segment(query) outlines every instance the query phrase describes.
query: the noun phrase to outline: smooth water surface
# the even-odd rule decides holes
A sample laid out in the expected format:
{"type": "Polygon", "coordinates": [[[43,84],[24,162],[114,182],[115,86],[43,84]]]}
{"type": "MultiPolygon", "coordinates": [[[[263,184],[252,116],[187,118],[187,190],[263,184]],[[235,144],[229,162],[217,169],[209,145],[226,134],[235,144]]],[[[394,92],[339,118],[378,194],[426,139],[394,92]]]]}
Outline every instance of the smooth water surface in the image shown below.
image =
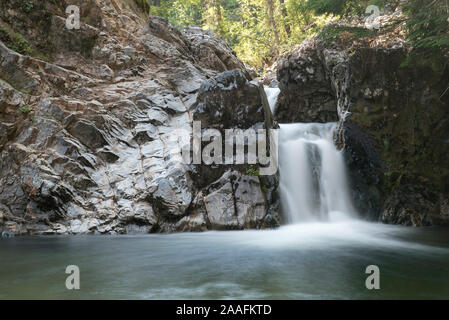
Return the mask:
{"type": "Polygon", "coordinates": [[[126,299],[377,299],[381,298],[398,299],[449,299],[449,231],[444,229],[426,228],[418,229],[369,223],[352,220],[338,223],[306,223],[283,227],[277,230],[257,231],[239,231],[129,236],[83,236],[19,237],[0,240],[0,299],[23,298],[54,299],[107,299],[111,298],[126,299]],[[81,290],[71,292],[65,288],[65,267],[73,264],[79,266],[81,273],[81,290]],[[366,267],[372,264],[380,267],[381,290],[369,290],[365,289],[366,267]]]}

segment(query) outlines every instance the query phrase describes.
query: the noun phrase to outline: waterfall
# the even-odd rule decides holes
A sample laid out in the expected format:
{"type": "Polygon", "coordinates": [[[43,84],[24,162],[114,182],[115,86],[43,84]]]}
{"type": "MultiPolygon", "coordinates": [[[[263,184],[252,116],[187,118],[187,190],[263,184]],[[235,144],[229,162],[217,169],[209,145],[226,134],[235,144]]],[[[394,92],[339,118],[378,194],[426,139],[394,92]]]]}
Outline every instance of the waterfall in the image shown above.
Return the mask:
{"type": "MultiPolygon", "coordinates": [[[[345,164],[342,152],[337,149],[334,143],[334,135],[337,125],[336,123],[294,123],[292,124],[280,124],[279,143],[279,156],[280,190],[282,208],[286,216],[288,223],[297,223],[309,221],[334,221],[347,219],[353,217],[355,212],[351,200],[346,174],[345,164]]],[[[267,91],[267,95],[270,103],[275,103],[277,99],[277,94],[271,97],[267,91]]],[[[274,104],[270,108],[274,110],[274,104]]]]}
{"type": "Polygon", "coordinates": [[[306,221],[332,221],[351,217],[354,211],[349,194],[349,190],[345,170],[345,165],[342,152],[338,151],[333,141],[336,123],[321,124],[317,123],[296,123],[294,124],[281,124],[279,139],[279,154],[280,190],[283,209],[287,216],[289,223],[296,223],[306,221]]]}
{"type": "Polygon", "coordinates": [[[265,86],[264,87],[268,102],[269,103],[272,114],[274,115],[275,111],[275,108],[277,101],[278,96],[280,92],[280,89],[278,88],[272,88],[265,86]]]}

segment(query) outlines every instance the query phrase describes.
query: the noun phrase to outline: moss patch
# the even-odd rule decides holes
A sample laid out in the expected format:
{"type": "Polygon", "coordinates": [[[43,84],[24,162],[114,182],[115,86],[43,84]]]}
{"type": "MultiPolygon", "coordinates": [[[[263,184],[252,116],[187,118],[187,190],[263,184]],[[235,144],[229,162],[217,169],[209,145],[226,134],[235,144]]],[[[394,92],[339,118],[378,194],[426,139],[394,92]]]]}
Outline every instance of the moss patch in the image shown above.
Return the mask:
{"type": "Polygon", "coordinates": [[[258,169],[250,168],[246,170],[246,174],[250,176],[260,176],[260,171],[258,169]]]}
{"type": "Polygon", "coordinates": [[[402,185],[425,185],[431,189],[446,193],[449,189],[449,164],[447,134],[449,130],[449,102],[447,97],[442,96],[447,84],[449,68],[437,70],[425,64],[416,64],[405,67],[403,62],[411,55],[405,50],[377,50],[369,48],[358,48],[350,59],[352,74],[351,94],[352,98],[350,110],[352,114],[350,119],[369,135],[374,146],[383,162],[380,188],[385,194],[389,194],[398,187],[402,185]]]}
{"type": "Polygon", "coordinates": [[[376,35],[376,31],[360,27],[356,27],[336,25],[328,25],[323,28],[322,31],[318,34],[318,38],[327,42],[333,41],[337,39],[342,40],[347,40],[345,39],[351,40],[359,38],[365,38],[372,37],[376,35]]]}
{"type": "Polygon", "coordinates": [[[9,48],[14,51],[23,55],[31,56],[35,58],[40,59],[45,61],[49,61],[48,57],[35,49],[28,40],[24,38],[21,34],[16,32],[6,24],[0,21],[0,40],[9,48]]]}
{"type": "Polygon", "coordinates": [[[25,0],[21,5],[21,10],[26,13],[30,13],[35,7],[34,0],[25,0]]]}
{"type": "Polygon", "coordinates": [[[445,156],[442,151],[439,139],[435,139],[436,134],[431,131],[438,125],[438,121],[444,117],[440,110],[427,110],[421,106],[410,104],[404,104],[402,111],[397,108],[391,108],[387,105],[375,105],[368,112],[366,106],[354,106],[352,110],[356,110],[353,115],[352,120],[358,123],[369,131],[384,162],[384,184],[386,192],[399,186],[404,178],[425,183],[429,182],[439,187],[443,186],[449,177],[449,169],[443,164],[445,156]],[[383,110],[382,115],[376,114],[379,109],[383,110]]]}
{"type": "Polygon", "coordinates": [[[15,32],[6,25],[4,24],[0,24],[0,40],[7,46],[12,50],[17,52],[23,55],[27,55],[31,56],[34,50],[28,41],[20,34],[15,32]]]}
{"type": "Polygon", "coordinates": [[[30,112],[31,111],[31,107],[28,105],[24,105],[20,107],[17,110],[17,112],[24,114],[26,114],[30,112]]]}

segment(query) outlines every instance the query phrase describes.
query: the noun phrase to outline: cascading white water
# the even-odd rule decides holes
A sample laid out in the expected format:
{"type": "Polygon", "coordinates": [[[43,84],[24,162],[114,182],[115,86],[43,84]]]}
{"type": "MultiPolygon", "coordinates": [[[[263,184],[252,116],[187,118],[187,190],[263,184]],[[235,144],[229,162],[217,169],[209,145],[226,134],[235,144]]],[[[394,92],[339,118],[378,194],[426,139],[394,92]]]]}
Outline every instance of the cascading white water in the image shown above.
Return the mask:
{"type": "Polygon", "coordinates": [[[279,154],[280,190],[283,209],[287,215],[289,224],[307,221],[331,221],[343,219],[353,216],[354,211],[349,194],[349,190],[346,176],[343,156],[333,143],[333,136],[336,127],[335,123],[320,124],[316,123],[297,123],[293,124],[281,124],[279,139],[279,154]]]}
{"type": "MultiPolygon", "coordinates": [[[[354,217],[354,210],[350,198],[343,155],[336,147],[334,143],[334,134],[336,127],[336,123],[295,123],[293,124],[281,124],[279,138],[279,160],[281,201],[283,210],[286,214],[289,223],[296,223],[308,221],[333,221],[346,219],[354,217]]],[[[275,92],[266,89],[267,95],[270,105],[270,109],[274,110],[279,91],[275,92]]]]}
{"type": "Polygon", "coordinates": [[[278,96],[280,92],[280,89],[278,88],[271,88],[266,86],[264,87],[268,102],[269,103],[272,114],[276,113],[275,112],[275,108],[277,101],[278,96]]]}

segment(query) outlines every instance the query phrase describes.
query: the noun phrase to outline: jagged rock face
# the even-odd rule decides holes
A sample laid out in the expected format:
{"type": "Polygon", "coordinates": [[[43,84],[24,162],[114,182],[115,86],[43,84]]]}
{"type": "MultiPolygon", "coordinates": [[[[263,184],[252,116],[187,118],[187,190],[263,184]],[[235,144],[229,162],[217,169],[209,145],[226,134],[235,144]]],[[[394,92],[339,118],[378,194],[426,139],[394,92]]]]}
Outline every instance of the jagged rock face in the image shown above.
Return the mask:
{"type": "Polygon", "coordinates": [[[0,19],[12,29],[10,36],[15,32],[19,33],[32,44],[32,46],[44,56],[50,56],[57,52],[71,52],[75,51],[84,55],[89,55],[92,48],[99,34],[99,29],[102,25],[102,12],[97,3],[93,0],[82,0],[40,1],[32,1],[4,0],[0,5],[0,19]],[[65,13],[65,9],[70,5],[77,5],[80,9],[80,16],[82,23],[79,30],[70,30],[65,27],[66,22],[65,13]]]}
{"type": "Polygon", "coordinates": [[[378,219],[383,201],[381,190],[379,190],[382,180],[381,172],[382,170],[382,160],[377,150],[374,146],[369,135],[360,128],[356,123],[350,122],[344,124],[345,156],[348,169],[348,173],[351,181],[352,193],[360,215],[369,219],[378,219]]]}
{"type": "Polygon", "coordinates": [[[411,226],[428,226],[432,225],[449,226],[449,217],[447,209],[447,200],[440,194],[431,190],[425,186],[415,185],[408,185],[404,184],[395,189],[392,194],[388,196],[381,218],[382,222],[406,225],[411,226]]]}
{"type": "Polygon", "coordinates": [[[191,206],[192,210],[191,214],[179,220],[176,226],[177,230],[184,231],[188,230],[197,231],[203,231],[208,229],[223,230],[255,229],[266,228],[273,228],[280,225],[281,219],[278,213],[278,208],[275,209],[269,205],[270,200],[266,198],[266,194],[262,190],[262,184],[258,177],[245,175],[238,171],[230,169],[223,174],[219,179],[198,193],[191,206]]]}
{"type": "Polygon", "coordinates": [[[222,130],[236,128],[243,129],[247,129],[257,124],[263,124],[265,120],[265,116],[261,96],[259,90],[259,85],[248,81],[240,70],[236,69],[231,71],[224,72],[218,76],[203,83],[199,91],[197,100],[193,107],[194,111],[193,115],[195,121],[201,121],[202,127],[222,130]]]}
{"type": "Polygon", "coordinates": [[[448,199],[449,147],[448,139],[449,125],[449,95],[442,95],[446,88],[449,69],[435,71],[426,66],[405,65],[408,49],[403,45],[380,46],[364,43],[353,44],[349,52],[347,47],[314,39],[304,43],[281,61],[277,74],[281,91],[278,108],[274,118],[280,122],[311,122],[340,121],[335,143],[345,150],[353,190],[354,200],[361,214],[388,223],[411,225],[447,225],[447,217],[444,213],[444,199],[448,199]]]}
{"type": "MultiPolygon", "coordinates": [[[[87,77],[74,71],[67,70],[52,64],[26,56],[21,55],[8,48],[0,41],[0,71],[3,78],[2,81],[7,83],[9,90],[16,97],[25,94],[25,95],[32,94],[27,98],[31,100],[41,92],[47,92],[50,94],[60,94],[65,93],[75,88],[80,85],[91,85],[93,81],[87,77]],[[40,69],[44,72],[35,72],[40,69]]],[[[27,102],[26,98],[22,101],[27,102]]]]}
{"type": "Polygon", "coordinates": [[[449,190],[448,180],[449,168],[449,159],[447,155],[449,151],[448,135],[449,129],[449,98],[441,95],[447,87],[445,81],[449,76],[449,69],[436,71],[429,66],[427,67],[413,65],[405,66],[406,54],[405,49],[381,49],[361,48],[352,55],[349,63],[351,72],[349,102],[350,116],[345,122],[345,126],[355,123],[370,136],[372,145],[377,151],[383,161],[379,171],[381,176],[381,189],[386,200],[382,207],[381,219],[390,223],[413,225],[447,225],[447,216],[441,215],[441,203],[435,200],[440,197],[447,198],[449,190]],[[399,196],[408,201],[395,201],[399,196]]]}
{"type": "Polygon", "coordinates": [[[281,91],[278,100],[276,111],[276,118],[280,123],[301,122],[321,122],[321,123],[338,121],[338,114],[336,110],[337,99],[331,83],[326,64],[323,62],[324,58],[322,53],[317,49],[315,41],[306,42],[280,60],[277,72],[277,77],[281,91]]]}
{"type": "MultiPolygon", "coordinates": [[[[206,209],[208,213],[211,225],[217,228],[242,228],[268,226],[269,224],[264,222],[268,211],[272,212],[268,217],[273,225],[278,225],[281,220],[279,216],[278,175],[270,176],[250,176],[246,174],[250,168],[254,170],[253,166],[246,164],[218,165],[201,165],[193,165],[191,175],[196,187],[204,190],[207,195],[204,200],[206,209]],[[228,179],[237,179],[254,187],[244,189],[233,183],[228,179]],[[240,207],[245,205],[232,205],[228,200],[232,198],[234,203],[241,201],[253,209],[240,207]],[[226,183],[217,190],[213,191],[217,187],[210,187],[217,184],[217,179],[226,183]],[[264,198],[260,197],[262,187],[264,191],[264,198]],[[226,212],[225,216],[220,216],[219,212],[226,212]],[[243,195],[250,196],[245,200],[243,195]]],[[[270,111],[262,85],[248,81],[240,69],[224,72],[215,77],[204,82],[199,90],[197,99],[193,107],[193,120],[201,122],[202,133],[210,129],[217,129],[222,134],[222,151],[226,150],[225,141],[225,131],[229,129],[246,129],[273,128],[270,111]]],[[[202,146],[205,147],[209,142],[203,141],[202,146]]]]}
{"type": "Polygon", "coordinates": [[[200,28],[196,27],[188,27],[182,31],[185,37],[192,43],[194,55],[204,67],[209,69],[223,71],[237,69],[241,70],[245,77],[250,80],[255,77],[254,73],[244,67],[244,65],[237,57],[235,53],[230,46],[229,46],[218,37],[210,30],[204,31],[200,28]]]}
{"type": "MultiPolygon", "coordinates": [[[[199,31],[184,33],[168,25],[162,18],[150,17],[149,22],[141,19],[142,13],[132,12],[125,1],[81,1],[81,31],[69,31],[57,23],[65,19],[63,2],[56,6],[48,4],[36,6],[32,21],[23,13],[19,1],[2,2],[1,20],[26,35],[37,33],[35,20],[47,16],[53,22],[40,38],[33,39],[33,45],[47,46],[44,38],[51,36],[54,43],[67,48],[67,40],[73,44],[73,48],[50,55],[47,62],[15,52],[0,42],[0,234],[126,233],[190,231],[202,231],[216,228],[225,229],[270,227],[276,225],[274,207],[267,202],[258,178],[235,172],[226,174],[237,177],[229,200],[236,216],[227,223],[222,221],[228,212],[218,210],[210,193],[218,191],[208,185],[198,188],[191,178],[193,170],[181,157],[181,143],[173,131],[181,129],[191,133],[194,105],[197,101],[197,93],[203,82],[218,75],[224,69],[240,67],[240,75],[250,74],[223,42],[208,33],[201,42],[202,48],[214,48],[198,57],[199,31]],[[86,53],[76,49],[77,43],[90,34],[81,32],[88,29],[95,31],[86,53]],[[206,60],[221,62],[220,68],[206,60]],[[22,30],[24,26],[30,28],[29,33],[22,30]]],[[[263,121],[264,116],[259,107],[250,110],[260,114],[251,117],[263,121]]],[[[215,180],[219,179],[223,173],[220,168],[215,180]]]]}
{"type": "Polygon", "coordinates": [[[267,213],[266,202],[263,195],[258,177],[250,176],[246,176],[237,171],[228,171],[215,183],[210,186],[207,190],[208,194],[204,199],[204,205],[207,212],[210,225],[217,229],[229,229],[260,228],[268,225],[267,220],[265,220],[267,213]]]}

